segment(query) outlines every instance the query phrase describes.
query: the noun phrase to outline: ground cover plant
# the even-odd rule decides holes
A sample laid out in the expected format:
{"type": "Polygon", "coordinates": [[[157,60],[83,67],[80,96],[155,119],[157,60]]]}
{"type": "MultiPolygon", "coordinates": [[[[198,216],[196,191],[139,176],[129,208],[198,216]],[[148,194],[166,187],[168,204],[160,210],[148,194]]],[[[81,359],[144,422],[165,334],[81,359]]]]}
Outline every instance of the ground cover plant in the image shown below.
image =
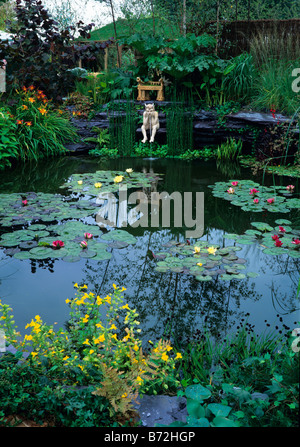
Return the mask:
{"type": "Polygon", "coordinates": [[[184,395],[187,399],[187,408],[188,414],[186,422],[174,422],[170,426],[179,427],[297,427],[299,410],[299,349],[295,347],[299,341],[296,330],[291,332],[287,331],[281,334],[274,331],[270,334],[257,335],[248,321],[242,321],[236,333],[232,336],[227,336],[224,340],[220,337],[216,343],[205,329],[197,334],[190,340],[186,341],[182,340],[181,344],[186,343],[181,364],[182,382],[185,386],[184,390],[179,391],[179,395],[184,395]]]}

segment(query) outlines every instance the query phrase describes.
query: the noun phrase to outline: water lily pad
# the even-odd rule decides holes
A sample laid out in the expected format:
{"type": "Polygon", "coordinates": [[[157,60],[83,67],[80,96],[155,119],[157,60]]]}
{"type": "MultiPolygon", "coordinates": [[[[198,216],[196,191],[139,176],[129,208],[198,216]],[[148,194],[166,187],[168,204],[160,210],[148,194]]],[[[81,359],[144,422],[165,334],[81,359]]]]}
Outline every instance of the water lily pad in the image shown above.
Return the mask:
{"type": "Polygon", "coordinates": [[[67,262],[72,263],[77,262],[81,260],[81,257],[79,256],[75,256],[69,255],[64,257],[61,259],[65,262],[67,262]]]}
{"type": "Polygon", "coordinates": [[[154,270],[161,273],[165,273],[165,272],[169,271],[169,269],[165,267],[155,267],[154,270]]]}
{"type": "Polygon", "coordinates": [[[12,256],[15,256],[13,257],[20,260],[31,259],[31,254],[29,252],[25,251],[21,251],[17,253],[16,253],[12,256]]]}
{"type": "Polygon", "coordinates": [[[236,242],[240,244],[250,245],[253,244],[253,240],[249,239],[237,239],[237,241],[236,242]]]}
{"type": "Polygon", "coordinates": [[[101,261],[103,260],[107,260],[111,259],[112,255],[112,254],[108,252],[103,250],[104,251],[98,251],[96,255],[96,256],[93,257],[92,260],[97,260],[101,261]]]}
{"type": "Polygon", "coordinates": [[[80,257],[85,258],[92,258],[96,256],[97,254],[97,252],[96,251],[88,250],[85,249],[80,252],[80,257]]]}
{"type": "Polygon", "coordinates": [[[125,242],[128,244],[135,244],[137,241],[137,239],[132,235],[126,231],[122,230],[112,230],[107,233],[101,236],[103,237],[100,237],[104,240],[113,240],[118,241],[125,242]]]}
{"type": "Polygon", "coordinates": [[[199,275],[195,277],[196,280],[202,282],[207,282],[212,280],[213,279],[212,276],[208,275],[205,276],[199,275]]]}
{"type": "Polygon", "coordinates": [[[293,223],[289,220],[283,219],[279,219],[274,222],[278,225],[290,225],[293,223]]]}
{"type": "Polygon", "coordinates": [[[284,248],[280,247],[276,247],[272,248],[265,248],[263,251],[264,254],[273,255],[279,255],[287,253],[287,252],[284,248]]]}
{"type": "Polygon", "coordinates": [[[35,247],[39,244],[38,243],[37,241],[32,241],[33,240],[29,241],[25,241],[20,243],[19,246],[20,248],[25,249],[30,249],[35,247]]]}
{"type": "Polygon", "coordinates": [[[258,230],[263,231],[272,231],[273,229],[273,227],[272,227],[268,224],[264,222],[251,222],[251,225],[257,228],[258,230]]]}

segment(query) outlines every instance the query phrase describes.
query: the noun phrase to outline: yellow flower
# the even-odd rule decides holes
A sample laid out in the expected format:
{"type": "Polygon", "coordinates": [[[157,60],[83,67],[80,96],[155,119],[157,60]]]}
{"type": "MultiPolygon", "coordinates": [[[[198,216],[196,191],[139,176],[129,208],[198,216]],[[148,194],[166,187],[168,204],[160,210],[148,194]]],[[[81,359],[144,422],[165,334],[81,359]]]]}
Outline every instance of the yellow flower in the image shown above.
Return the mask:
{"type": "Polygon", "coordinates": [[[119,175],[120,176],[116,176],[114,179],[115,184],[116,183],[120,183],[123,179],[123,176],[119,175]]]}
{"type": "Polygon", "coordinates": [[[138,345],[136,343],[133,347],[134,352],[135,351],[138,351],[139,349],[138,345]]]}
{"type": "Polygon", "coordinates": [[[166,350],[167,348],[167,351],[169,351],[173,349],[171,346],[167,346],[166,350]]]}
{"type": "Polygon", "coordinates": [[[118,287],[114,284],[113,283],[113,288],[116,290],[118,287]]]}
{"type": "Polygon", "coordinates": [[[28,101],[32,103],[35,102],[35,98],[34,100],[31,96],[28,100],[30,100],[28,101]]]}
{"type": "Polygon", "coordinates": [[[38,355],[36,352],[32,352],[31,354],[33,358],[38,355]]]}
{"type": "Polygon", "coordinates": [[[129,395],[126,393],[126,392],[120,397],[125,398],[129,395]]]}
{"type": "Polygon", "coordinates": [[[83,344],[90,345],[89,339],[87,338],[83,343],[83,344]]]}
{"type": "Polygon", "coordinates": [[[100,343],[105,341],[105,337],[103,333],[102,335],[101,335],[96,339],[94,339],[94,342],[97,343],[95,344],[100,343]]]}
{"type": "Polygon", "coordinates": [[[89,352],[89,354],[93,354],[95,352],[92,348],[89,352]]]}
{"type": "Polygon", "coordinates": [[[32,335],[25,335],[24,339],[25,337],[25,340],[32,340],[33,339],[32,335]]]}
{"type": "Polygon", "coordinates": [[[196,264],[201,267],[203,264],[199,262],[199,263],[196,264]]]}
{"type": "Polygon", "coordinates": [[[176,355],[175,360],[181,358],[182,358],[182,354],[180,353],[176,353],[176,355]]]}
{"type": "Polygon", "coordinates": [[[100,188],[102,185],[102,183],[98,182],[93,185],[97,188],[100,188]]]}
{"type": "Polygon", "coordinates": [[[100,298],[100,296],[97,296],[96,300],[96,304],[99,305],[103,304],[103,299],[100,298]]]}
{"type": "Polygon", "coordinates": [[[110,337],[113,338],[117,341],[117,334],[114,334],[110,337]]]}
{"type": "Polygon", "coordinates": [[[96,327],[103,329],[103,327],[101,323],[102,322],[98,323],[97,322],[96,327]]]}
{"type": "Polygon", "coordinates": [[[78,288],[78,284],[76,282],[74,285],[75,288],[78,288]]]}
{"type": "Polygon", "coordinates": [[[81,180],[80,179],[77,183],[79,184],[77,185],[82,185],[83,181],[81,180]]]}
{"type": "Polygon", "coordinates": [[[144,383],[143,382],[143,380],[139,375],[136,379],[136,381],[140,384],[144,383]]]}
{"type": "Polygon", "coordinates": [[[82,322],[86,323],[87,321],[88,323],[89,316],[87,313],[84,318],[83,317],[82,322]]]}
{"type": "Polygon", "coordinates": [[[110,328],[110,330],[114,330],[112,329],[117,330],[117,327],[113,324],[110,328]]]}
{"type": "Polygon", "coordinates": [[[130,310],[128,304],[126,303],[123,307],[122,305],[122,309],[126,309],[130,310]]]}
{"type": "Polygon", "coordinates": [[[72,301],[70,299],[66,299],[65,301],[67,304],[72,301]]]}
{"type": "Polygon", "coordinates": [[[63,359],[64,361],[68,359],[69,357],[70,356],[65,356],[63,359]]]}
{"type": "Polygon", "coordinates": [[[111,304],[111,298],[108,294],[107,297],[106,296],[105,301],[109,304],[111,304]]]}
{"type": "Polygon", "coordinates": [[[217,249],[213,247],[209,247],[207,250],[209,254],[211,254],[215,255],[215,254],[217,250],[217,249]]]}
{"type": "Polygon", "coordinates": [[[194,253],[196,254],[200,253],[200,247],[196,247],[198,246],[194,247],[194,253]]]}
{"type": "Polygon", "coordinates": [[[168,354],[167,356],[166,353],[163,353],[162,358],[161,356],[162,360],[167,361],[169,358],[168,354]]]}

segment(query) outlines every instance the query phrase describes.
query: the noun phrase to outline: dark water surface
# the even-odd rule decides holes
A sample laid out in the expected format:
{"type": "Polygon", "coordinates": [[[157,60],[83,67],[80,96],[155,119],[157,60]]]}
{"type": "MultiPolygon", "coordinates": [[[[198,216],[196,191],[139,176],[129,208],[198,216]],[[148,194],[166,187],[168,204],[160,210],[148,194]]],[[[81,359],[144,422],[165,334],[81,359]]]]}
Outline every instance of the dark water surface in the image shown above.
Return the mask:
{"type": "MultiPolygon", "coordinates": [[[[69,309],[65,300],[74,296],[74,283],[86,283],[90,290],[104,297],[111,292],[113,283],[126,287],[125,300],[137,310],[144,340],[159,338],[169,329],[175,336],[192,335],[206,324],[213,333],[227,334],[235,331],[242,321],[247,319],[255,332],[259,334],[266,330],[294,328],[299,320],[299,300],[296,296],[299,277],[300,260],[291,258],[286,255],[272,256],[264,254],[258,244],[243,245],[237,256],[247,259],[247,271],[260,273],[258,277],[241,280],[223,281],[215,279],[211,282],[198,282],[193,276],[177,273],[157,273],[154,269],[156,263],[149,255],[149,250],[155,253],[163,250],[163,245],[171,240],[186,241],[184,228],[126,228],[138,239],[136,244],[120,249],[112,249],[112,259],[103,261],[82,260],[75,263],[68,263],[61,260],[19,260],[9,256],[0,248],[0,299],[11,306],[19,329],[23,334],[25,326],[36,315],[40,315],[44,322],[62,327],[68,318],[69,309]]],[[[274,226],[277,218],[291,219],[294,228],[300,228],[299,211],[284,215],[245,212],[224,200],[215,198],[208,187],[216,182],[231,179],[251,179],[262,183],[262,175],[254,177],[249,170],[236,166],[222,164],[217,167],[216,162],[185,162],[177,160],[126,159],[103,161],[82,157],[67,157],[31,164],[27,164],[1,172],[0,193],[29,192],[62,193],[61,185],[74,173],[94,172],[98,170],[123,170],[130,167],[136,171],[152,171],[163,174],[163,180],[154,186],[160,191],[175,192],[204,192],[204,220],[205,230],[202,240],[222,246],[232,245],[233,241],[223,239],[226,233],[242,234],[251,227],[250,221],[265,221],[274,226]]],[[[298,183],[287,178],[276,178],[276,185],[294,183],[298,191],[298,183]]],[[[265,184],[272,184],[274,177],[266,176],[264,180],[265,184]]]]}

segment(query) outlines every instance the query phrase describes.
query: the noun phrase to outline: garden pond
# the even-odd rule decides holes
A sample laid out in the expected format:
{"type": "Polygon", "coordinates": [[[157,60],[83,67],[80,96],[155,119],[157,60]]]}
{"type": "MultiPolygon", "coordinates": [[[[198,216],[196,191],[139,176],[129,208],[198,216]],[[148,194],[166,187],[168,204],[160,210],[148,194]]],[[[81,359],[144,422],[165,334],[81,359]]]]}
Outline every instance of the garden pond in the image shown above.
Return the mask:
{"type": "MultiPolygon", "coordinates": [[[[300,242],[299,189],[298,180],[268,175],[255,177],[249,169],[233,165],[217,165],[215,161],[198,161],[188,162],[172,159],[128,159],[102,160],[85,157],[68,156],[14,167],[1,173],[0,196],[0,299],[11,306],[19,331],[25,334],[25,326],[35,315],[39,315],[45,323],[63,327],[68,320],[69,308],[65,301],[75,296],[74,284],[87,284],[89,291],[103,297],[112,292],[112,284],[126,288],[123,300],[138,311],[142,341],[159,339],[164,335],[187,338],[200,333],[206,326],[213,335],[234,333],[244,322],[257,334],[270,331],[293,330],[300,320],[300,302],[297,296],[300,262],[300,242]],[[186,238],[186,228],[176,226],[171,218],[171,226],[144,227],[128,224],[127,228],[99,228],[96,217],[104,202],[99,201],[99,193],[108,192],[117,199],[110,205],[118,214],[118,189],[120,183],[128,185],[128,192],[143,191],[149,195],[153,191],[204,193],[204,234],[199,240],[186,238]],[[52,248],[53,241],[62,241],[63,247],[52,248]],[[286,189],[290,182],[294,184],[293,192],[286,189]],[[86,232],[94,235],[90,240],[86,232]],[[127,174],[129,167],[134,172],[127,174]]],[[[125,210],[133,223],[137,217],[132,204],[130,210],[125,210]]]]}

